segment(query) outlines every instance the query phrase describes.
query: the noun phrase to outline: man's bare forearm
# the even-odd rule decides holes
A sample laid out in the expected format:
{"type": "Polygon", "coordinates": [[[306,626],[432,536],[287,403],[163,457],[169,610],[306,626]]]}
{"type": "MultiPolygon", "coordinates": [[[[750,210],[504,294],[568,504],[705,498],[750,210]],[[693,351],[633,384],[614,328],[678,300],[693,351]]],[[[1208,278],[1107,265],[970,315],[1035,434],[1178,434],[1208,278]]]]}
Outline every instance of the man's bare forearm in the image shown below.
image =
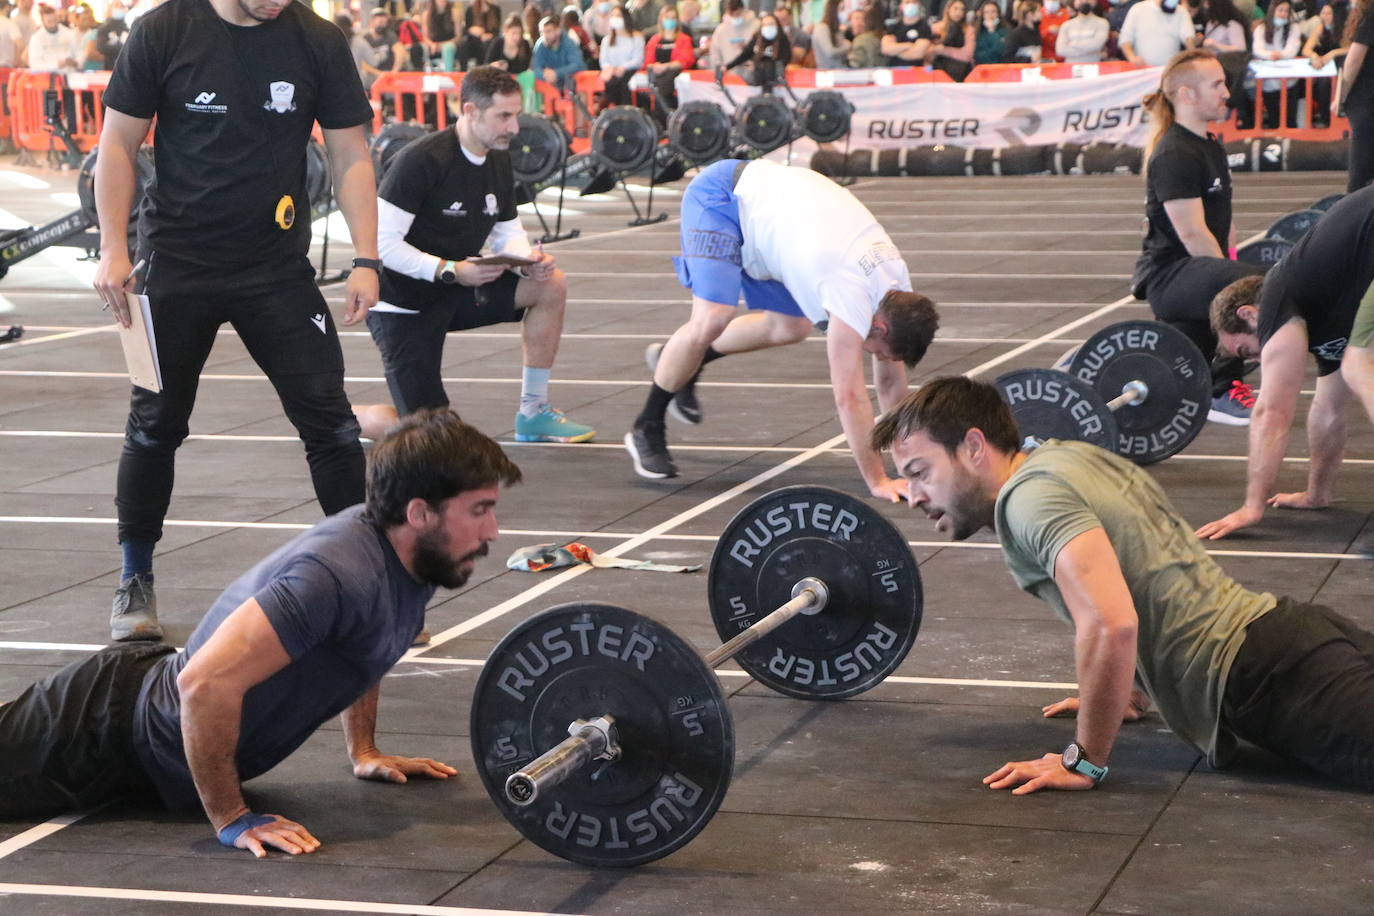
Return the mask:
{"type": "Polygon", "coordinates": [[[243,798],[235,757],[241,726],[242,695],[219,688],[211,682],[181,690],[182,708],[181,726],[184,748],[190,772],[208,819],[217,831],[248,810],[243,798]]]}

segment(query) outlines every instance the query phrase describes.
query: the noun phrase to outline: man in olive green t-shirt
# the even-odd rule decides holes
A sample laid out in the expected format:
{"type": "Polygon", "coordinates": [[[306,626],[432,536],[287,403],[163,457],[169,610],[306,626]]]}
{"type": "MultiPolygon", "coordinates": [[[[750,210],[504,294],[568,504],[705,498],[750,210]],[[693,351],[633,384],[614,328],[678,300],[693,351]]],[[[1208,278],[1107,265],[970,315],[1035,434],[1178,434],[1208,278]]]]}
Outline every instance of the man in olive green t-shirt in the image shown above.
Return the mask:
{"type": "Polygon", "coordinates": [[[1139,717],[1151,699],[1170,728],[1220,766],[1226,765],[1238,739],[1248,741],[1346,783],[1374,789],[1374,638],[1331,610],[1245,590],[1213,561],[1153,478],[1128,460],[1086,443],[1051,440],[1028,453],[1021,451],[1015,421],[993,385],[953,376],[926,383],[874,427],[874,449],[889,448],[909,487],[909,501],[959,541],[986,527],[995,528],[1012,578],[1074,626],[1079,697],[1046,707],[1046,715],[1077,712],[1077,736],[1062,754],[1006,764],[983,780],[990,787],[1024,794],[1044,788],[1088,789],[1101,782],[1121,722],[1139,717]]]}

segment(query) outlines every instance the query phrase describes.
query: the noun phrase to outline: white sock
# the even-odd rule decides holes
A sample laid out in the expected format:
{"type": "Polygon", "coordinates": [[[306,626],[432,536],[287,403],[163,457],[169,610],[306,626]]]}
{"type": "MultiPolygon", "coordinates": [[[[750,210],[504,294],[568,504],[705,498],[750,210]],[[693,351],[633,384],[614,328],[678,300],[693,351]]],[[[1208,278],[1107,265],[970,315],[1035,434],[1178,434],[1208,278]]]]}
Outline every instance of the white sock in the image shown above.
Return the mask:
{"type": "Polygon", "coordinates": [[[548,403],[548,387],[551,370],[546,368],[533,368],[525,365],[522,372],[522,389],[519,410],[524,416],[533,416],[539,413],[548,403]]]}

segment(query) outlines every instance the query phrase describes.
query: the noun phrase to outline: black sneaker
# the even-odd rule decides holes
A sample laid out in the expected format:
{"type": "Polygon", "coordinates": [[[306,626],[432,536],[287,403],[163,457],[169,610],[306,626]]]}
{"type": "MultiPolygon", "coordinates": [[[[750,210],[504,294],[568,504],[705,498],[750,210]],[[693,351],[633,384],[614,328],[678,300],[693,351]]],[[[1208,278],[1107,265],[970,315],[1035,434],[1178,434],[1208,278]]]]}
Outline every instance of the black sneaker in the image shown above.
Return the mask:
{"type": "MultiPolygon", "coordinates": [[[[668,413],[680,422],[689,425],[698,425],[703,421],[704,414],[695,391],[696,375],[682,389],[675,393],[668,407],[668,413]]],[[[645,354],[645,362],[651,372],[656,369],[664,344],[657,342],[648,345],[645,354]]]]}
{"type": "Polygon", "coordinates": [[[635,472],[640,476],[651,479],[659,479],[677,477],[678,471],[666,446],[666,433],[664,425],[658,422],[648,423],[638,423],[626,434],[624,440],[626,448],[633,460],[635,472]]]}

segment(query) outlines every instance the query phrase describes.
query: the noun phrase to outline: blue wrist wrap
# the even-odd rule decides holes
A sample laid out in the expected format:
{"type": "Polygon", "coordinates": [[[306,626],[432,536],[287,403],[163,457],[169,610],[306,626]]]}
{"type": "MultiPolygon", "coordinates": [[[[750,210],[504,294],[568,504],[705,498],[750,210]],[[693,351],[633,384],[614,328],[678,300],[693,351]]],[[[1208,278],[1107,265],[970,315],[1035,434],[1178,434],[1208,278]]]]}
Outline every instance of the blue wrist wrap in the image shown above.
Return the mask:
{"type": "Polygon", "coordinates": [[[220,843],[228,847],[234,847],[237,840],[243,833],[255,827],[272,822],[275,818],[271,816],[257,814],[250,811],[245,813],[219,830],[217,835],[220,843]]]}

